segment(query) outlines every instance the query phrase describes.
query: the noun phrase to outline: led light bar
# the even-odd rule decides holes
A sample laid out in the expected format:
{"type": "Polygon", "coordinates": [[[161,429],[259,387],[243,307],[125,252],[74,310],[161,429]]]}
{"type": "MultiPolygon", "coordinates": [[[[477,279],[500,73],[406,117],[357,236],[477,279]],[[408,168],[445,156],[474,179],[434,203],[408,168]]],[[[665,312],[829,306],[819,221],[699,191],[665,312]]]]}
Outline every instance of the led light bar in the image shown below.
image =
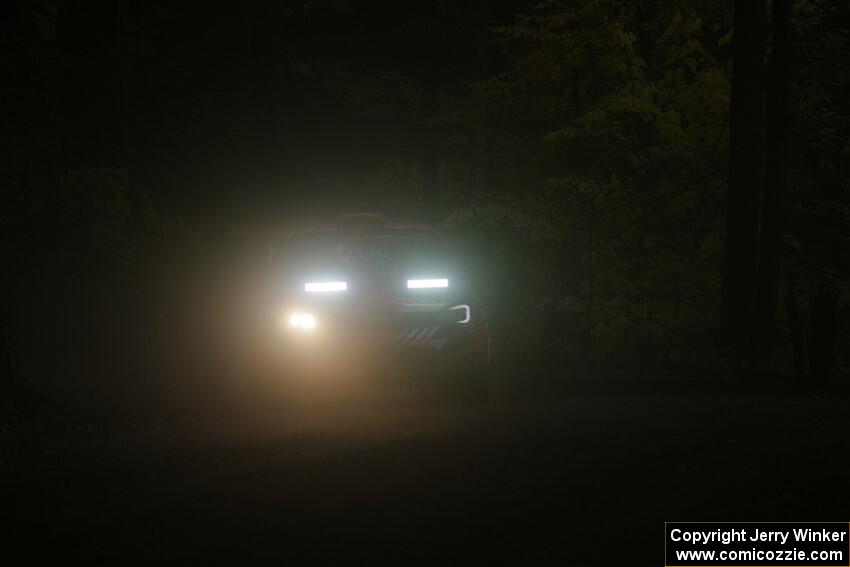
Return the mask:
{"type": "Polygon", "coordinates": [[[406,285],[408,289],[443,288],[448,287],[448,278],[437,278],[435,279],[413,279],[407,280],[406,285]]]}
{"type": "Polygon", "coordinates": [[[306,292],[336,292],[347,291],[347,282],[343,281],[332,281],[328,282],[306,282],[304,288],[306,292]]]}

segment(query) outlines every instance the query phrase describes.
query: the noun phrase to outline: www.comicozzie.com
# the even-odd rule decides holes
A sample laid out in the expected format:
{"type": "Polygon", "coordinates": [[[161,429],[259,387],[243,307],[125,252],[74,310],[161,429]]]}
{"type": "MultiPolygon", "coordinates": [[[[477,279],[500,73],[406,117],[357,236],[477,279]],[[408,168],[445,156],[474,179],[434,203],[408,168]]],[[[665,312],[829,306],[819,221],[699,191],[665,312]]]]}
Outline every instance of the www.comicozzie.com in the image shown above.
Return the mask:
{"type": "Polygon", "coordinates": [[[723,523],[667,522],[665,526],[665,565],[669,567],[728,566],[750,566],[769,567],[775,565],[791,566],[828,567],[850,566],[850,523],[723,523]]]}

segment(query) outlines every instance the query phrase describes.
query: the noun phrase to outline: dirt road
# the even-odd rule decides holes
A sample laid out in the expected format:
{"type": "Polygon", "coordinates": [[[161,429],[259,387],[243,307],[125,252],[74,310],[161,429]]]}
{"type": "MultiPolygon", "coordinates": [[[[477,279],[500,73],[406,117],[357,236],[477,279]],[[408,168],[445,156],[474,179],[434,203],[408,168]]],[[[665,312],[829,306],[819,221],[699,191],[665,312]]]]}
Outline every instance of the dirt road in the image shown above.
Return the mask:
{"type": "Polygon", "coordinates": [[[4,534],[32,558],[45,554],[67,560],[79,556],[94,562],[145,563],[169,558],[216,563],[330,560],[341,564],[374,558],[395,563],[513,559],[530,565],[545,562],[574,565],[611,564],[624,561],[661,566],[664,520],[847,520],[850,515],[848,405],[843,401],[754,396],[609,394],[505,398],[477,407],[389,403],[329,405],[285,411],[197,413],[191,416],[143,421],[113,429],[75,434],[62,442],[17,447],[5,463],[4,498],[15,525],[4,534]]]}

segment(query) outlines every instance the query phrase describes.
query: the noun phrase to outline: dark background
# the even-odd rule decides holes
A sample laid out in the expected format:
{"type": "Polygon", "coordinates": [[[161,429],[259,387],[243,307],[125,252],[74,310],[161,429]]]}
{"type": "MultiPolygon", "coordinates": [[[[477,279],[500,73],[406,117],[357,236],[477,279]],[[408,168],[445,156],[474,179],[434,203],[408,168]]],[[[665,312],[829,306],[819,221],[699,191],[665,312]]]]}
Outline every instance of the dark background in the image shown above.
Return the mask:
{"type": "Polygon", "coordinates": [[[0,339],[3,471],[22,533],[50,542],[76,542],[78,552],[93,544],[85,534],[100,533],[113,547],[100,547],[104,557],[202,556],[221,546],[239,556],[246,546],[222,533],[256,534],[250,547],[260,558],[275,558],[269,514],[301,536],[309,530],[320,548],[337,536],[338,514],[376,502],[358,542],[393,525],[394,543],[442,533],[431,524],[447,514],[453,534],[461,529],[491,553],[507,538],[532,558],[592,554],[601,533],[587,520],[626,514],[646,537],[633,536],[640,552],[661,561],[662,520],[847,519],[839,499],[826,497],[846,469],[846,397],[850,362],[850,8],[840,0],[315,1],[298,2],[10,1],[0,7],[0,339]],[[383,211],[392,218],[428,222],[441,228],[462,257],[490,313],[494,349],[494,399],[483,407],[426,407],[393,404],[316,410],[315,415],[259,403],[256,381],[268,249],[295,222],[341,211],[383,211]],[[220,523],[190,530],[181,544],[181,526],[211,512],[231,481],[248,487],[248,476],[270,463],[257,492],[231,495],[220,523]],[[293,529],[285,506],[263,507],[260,489],[292,501],[311,529],[293,529]],[[279,496],[286,477],[336,495],[326,507],[294,489],[279,496]],[[684,489],[691,473],[705,481],[744,471],[726,487],[712,486],[697,496],[684,489]],[[421,488],[416,476],[383,491],[381,484],[412,467],[435,474],[421,488]],[[131,552],[125,545],[144,525],[162,530],[131,552]],[[739,504],[756,484],[782,491],[739,504]],[[334,471],[372,471],[353,485],[334,471]],[[207,464],[220,459],[228,477],[210,476],[207,464]],[[146,501],[162,504],[138,513],[126,511],[146,501]],[[138,497],[156,484],[166,491],[153,498],[138,497]],[[554,535],[578,530],[570,546],[554,535]],[[543,520],[554,509],[566,528],[543,520]]]}

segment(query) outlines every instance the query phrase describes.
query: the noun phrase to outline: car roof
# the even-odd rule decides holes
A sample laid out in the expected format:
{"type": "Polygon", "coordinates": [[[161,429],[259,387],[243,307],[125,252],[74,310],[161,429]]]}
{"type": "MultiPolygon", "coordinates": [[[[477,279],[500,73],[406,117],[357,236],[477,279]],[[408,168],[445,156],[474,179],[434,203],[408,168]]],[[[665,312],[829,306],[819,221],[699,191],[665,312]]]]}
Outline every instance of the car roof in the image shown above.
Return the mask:
{"type": "Polygon", "coordinates": [[[436,237],[440,236],[439,232],[432,226],[420,223],[393,222],[389,220],[381,213],[342,213],[337,215],[333,222],[318,223],[301,226],[290,233],[294,236],[322,233],[362,231],[375,230],[405,230],[425,232],[429,233],[436,237]]]}

